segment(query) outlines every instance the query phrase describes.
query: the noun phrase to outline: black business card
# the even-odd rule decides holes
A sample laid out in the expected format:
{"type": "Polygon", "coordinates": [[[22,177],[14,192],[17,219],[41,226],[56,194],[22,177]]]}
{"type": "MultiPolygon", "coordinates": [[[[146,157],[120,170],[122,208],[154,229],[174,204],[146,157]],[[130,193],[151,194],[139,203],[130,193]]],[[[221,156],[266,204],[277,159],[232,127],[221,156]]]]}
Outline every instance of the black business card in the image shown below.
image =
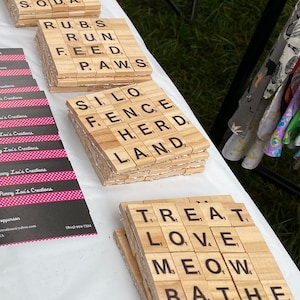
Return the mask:
{"type": "Polygon", "coordinates": [[[8,207],[2,207],[0,210],[0,245],[12,244],[27,241],[33,241],[56,238],[74,236],[91,235],[97,233],[89,213],[86,203],[82,198],[78,200],[42,203],[31,205],[24,205],[8,207]]]}
{"type": "Polygon", "coordinates": [[[0,177],[20,176],[28,174],[41,174],[51,172],[71,171],[73,170],[69,160],[66,158],[56,158],[58,159],[44,160],[21,161],[15,162],[8,162],[0,164],[0,177]]]}
{"type": "MultiPolygon", "coordinates": [[[[9,143],[7,142],[1,142],[1,138],[5,139],[30,136],[50,135],[54,135],[58,134],[58,130],[57,125],[54,124],[50,125],[32,126],[14,127],[0,128],[0,143],[9,143]]],[[[11,143],[13,142],[8,142],[11,143]]]]}

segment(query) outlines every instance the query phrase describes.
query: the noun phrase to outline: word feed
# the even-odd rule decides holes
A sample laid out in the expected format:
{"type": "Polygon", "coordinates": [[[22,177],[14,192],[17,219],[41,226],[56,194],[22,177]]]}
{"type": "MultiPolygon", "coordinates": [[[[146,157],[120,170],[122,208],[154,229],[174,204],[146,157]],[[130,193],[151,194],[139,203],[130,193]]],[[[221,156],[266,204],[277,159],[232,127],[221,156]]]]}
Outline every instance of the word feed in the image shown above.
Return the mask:
{"type": "Polygon", "coordinates": [[[54,92],[67,91],[81,91],[100,90],[140,82],[151,79],[152,68],[135,38],[125,19],[74,18],[66,19],[47,19],[39,21],[36,39],[38,47],[42,60],[44,70],[50,90],[54,92]]]}
{"type": "Polygon", "coordinates": [[[101,11],[101,7],[100,0],[4,0],[10,14],[14,22],[16,27],[36,26],[39,19],[80,17],[98,17],[101,11]]]}
{"type": "Polygon", "coordinates": [[[116,230],[114,235],[117,243],[125,259],[142,299],[167,300],[192,300],[196,299],[207,300],[290,300],[294,299],[278,267],[276,262],[259,230],[254,223],[244,204],[234,202],[230,196],[205,196],[187,198],[130,202],[120,203],[120,208],[124,229],[116,230]]]}
{"type": "Polygon", "coordinates": [[[202,172],[208,157],[207,149],[210,144],[159,86],[153,80],[141,83],[120,87],[69,99],[67,103],[70,118],[101,180],[104,185],[126,183],[150,180],[177,175],[185,175],[202,172]]]}

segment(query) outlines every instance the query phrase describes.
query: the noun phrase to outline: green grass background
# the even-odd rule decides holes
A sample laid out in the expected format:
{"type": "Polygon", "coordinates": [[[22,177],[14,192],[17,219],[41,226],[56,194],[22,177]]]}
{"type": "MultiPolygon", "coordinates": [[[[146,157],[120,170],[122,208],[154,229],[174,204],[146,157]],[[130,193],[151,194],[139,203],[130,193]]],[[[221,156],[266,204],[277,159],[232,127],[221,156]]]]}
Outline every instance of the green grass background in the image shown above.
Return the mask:
{"type": "MultiPolygon", "coordinates": [[[[206,131],[210,132],[211,127],[229,88],[267,2],[266,0],[198,0],[194,19],[187,21],[177,15],[166,0],[118,0],[119,3],[125,11],[143,38],[147,47],[173,81],[206,131]]],[[[244,170],[239,164],[230,164],[231,168],[270,224],[299,268],[300,264],[300,212],[299,199],[251,171],[244,170]]],[[[300,183],[300,171],[291,170],[292,154],[285,150],[282,158],[276,159],[264,158],[263,163],[297,184],[300,183]]],[[[288,1],[272,34],[261,60],[262,62],[294,8],[296,1],[288,1]]],[[[185,15],[190,16],[192,0],[174,0],[185,15]]]]}

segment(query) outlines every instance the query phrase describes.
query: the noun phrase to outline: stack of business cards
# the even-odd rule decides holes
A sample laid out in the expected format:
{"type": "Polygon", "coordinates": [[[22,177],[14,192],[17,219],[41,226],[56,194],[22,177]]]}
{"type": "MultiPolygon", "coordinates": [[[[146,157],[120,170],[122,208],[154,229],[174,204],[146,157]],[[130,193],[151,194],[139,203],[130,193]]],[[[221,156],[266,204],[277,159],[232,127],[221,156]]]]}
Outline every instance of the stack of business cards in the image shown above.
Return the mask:
{"type": "Polygon", "coordinates": [[[15,0],[4,0],[5,3],[14,22],[17,27],[36,26],[39,19],[59,18],[86,17],[98,17],[101,11],[101,7],[100,0],[21,0],[23,1],[15,0]]]}
{"type": "Polygon", "coordinates": [[[0,245],[52,238],[90,234],[95,234],[96,232],[81,190],[59,135],[57,127],[44,92],[40,90],[32,75],[22,49],[0,49],[0,183],[0,245]]]}
{"type": "Polygon", "coordinates": [[[204,196],[176,199],[167,199],[127,202],[121,203],[120,208],[124,229],[116,230],[114,236],[129,269],[135,284],[143,300],[161,300],[180,299],[184,300],[205,299],[235,300],[266,299],[294,299],[282,274],[260,231],[253,221],[244,203],[235,203],[229,195],[220,196],[204,196]]]}
{"type": "Polygon", "coordinates": [[[151,180],[178,175],[186,175],[203,172],[208,155],[209,142],[167,95],[154,81],[147,81],[142,83],[121,87],[68,99],[67,104],[70,113],[70,117],[99,177],[104,185],[109,185],[151,180]]]}
{"type": "Polygon", "coordinates": [[[57,19],[39,20],[36,39],[42,62],[44,71],[51,92],[76,91],[92,91],[145,81],[151,78],[152,69],[140,46],[138,44],[125,19],[74,18],[70,18],[66,20],[57,19]]]}

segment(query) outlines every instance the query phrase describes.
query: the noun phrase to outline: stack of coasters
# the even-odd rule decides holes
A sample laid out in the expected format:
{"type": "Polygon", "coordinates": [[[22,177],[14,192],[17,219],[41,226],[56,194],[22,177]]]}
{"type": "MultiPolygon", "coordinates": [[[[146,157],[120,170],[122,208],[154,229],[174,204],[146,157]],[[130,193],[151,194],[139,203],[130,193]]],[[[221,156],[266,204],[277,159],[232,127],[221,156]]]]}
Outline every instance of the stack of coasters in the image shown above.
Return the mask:
{"type": "Polygon", "coordinates": [[[153,81],[148,81],[141,83],[120,87],[77,97],[66,100],[70,118],[103,185],[109,185],[151,180],[178,175],[186,175],[203,172],[208,155],[209,142],[196,128],[159,86],[153,81]]]}
{"type": "Polygon", "coordinates": [[[0,49],[0,184],[0,245],[38,240],[90,234],[97,234],[90,216],[89,211],[73,170],[59,135],[57,127],[44,92],[40,90],[32,75],[22,49],[0,49]]]}
{"type": "Polygon", "coordinates": [[[98,17],[101,11],[101,7],[100,0],[21,0],[23,1],[15,0],[4,0],[10,14],[14,22],[16,27],[36,26],[39,19],[59,18],[86,17],[98,17]]]}
{"type": "Polygon", "coordinates": [[[36,40],[41,57],[44,71],[51,92],[78,91],[89,91],[96,90],[140,82],[151,79],[152,69],[140,46],[138,44],[125,19],[74,18],[70,18],[66,20],[59,19],[39,20],[36,40]]]}
{"type": "Polygon", "coordinates": [[[234,202],[230,196],[205,196],[186,198],[121,203],[120,208],[124,229],[115,230],[114,236],[129,269],[132,277],[142,299],[153,300],[163,300],[178,299],[183,300],[206,299],[235,300],[266,299],[294,299],[282,274],[275,260],[258,228],[254,223],[244,204],[234,202]]]}

